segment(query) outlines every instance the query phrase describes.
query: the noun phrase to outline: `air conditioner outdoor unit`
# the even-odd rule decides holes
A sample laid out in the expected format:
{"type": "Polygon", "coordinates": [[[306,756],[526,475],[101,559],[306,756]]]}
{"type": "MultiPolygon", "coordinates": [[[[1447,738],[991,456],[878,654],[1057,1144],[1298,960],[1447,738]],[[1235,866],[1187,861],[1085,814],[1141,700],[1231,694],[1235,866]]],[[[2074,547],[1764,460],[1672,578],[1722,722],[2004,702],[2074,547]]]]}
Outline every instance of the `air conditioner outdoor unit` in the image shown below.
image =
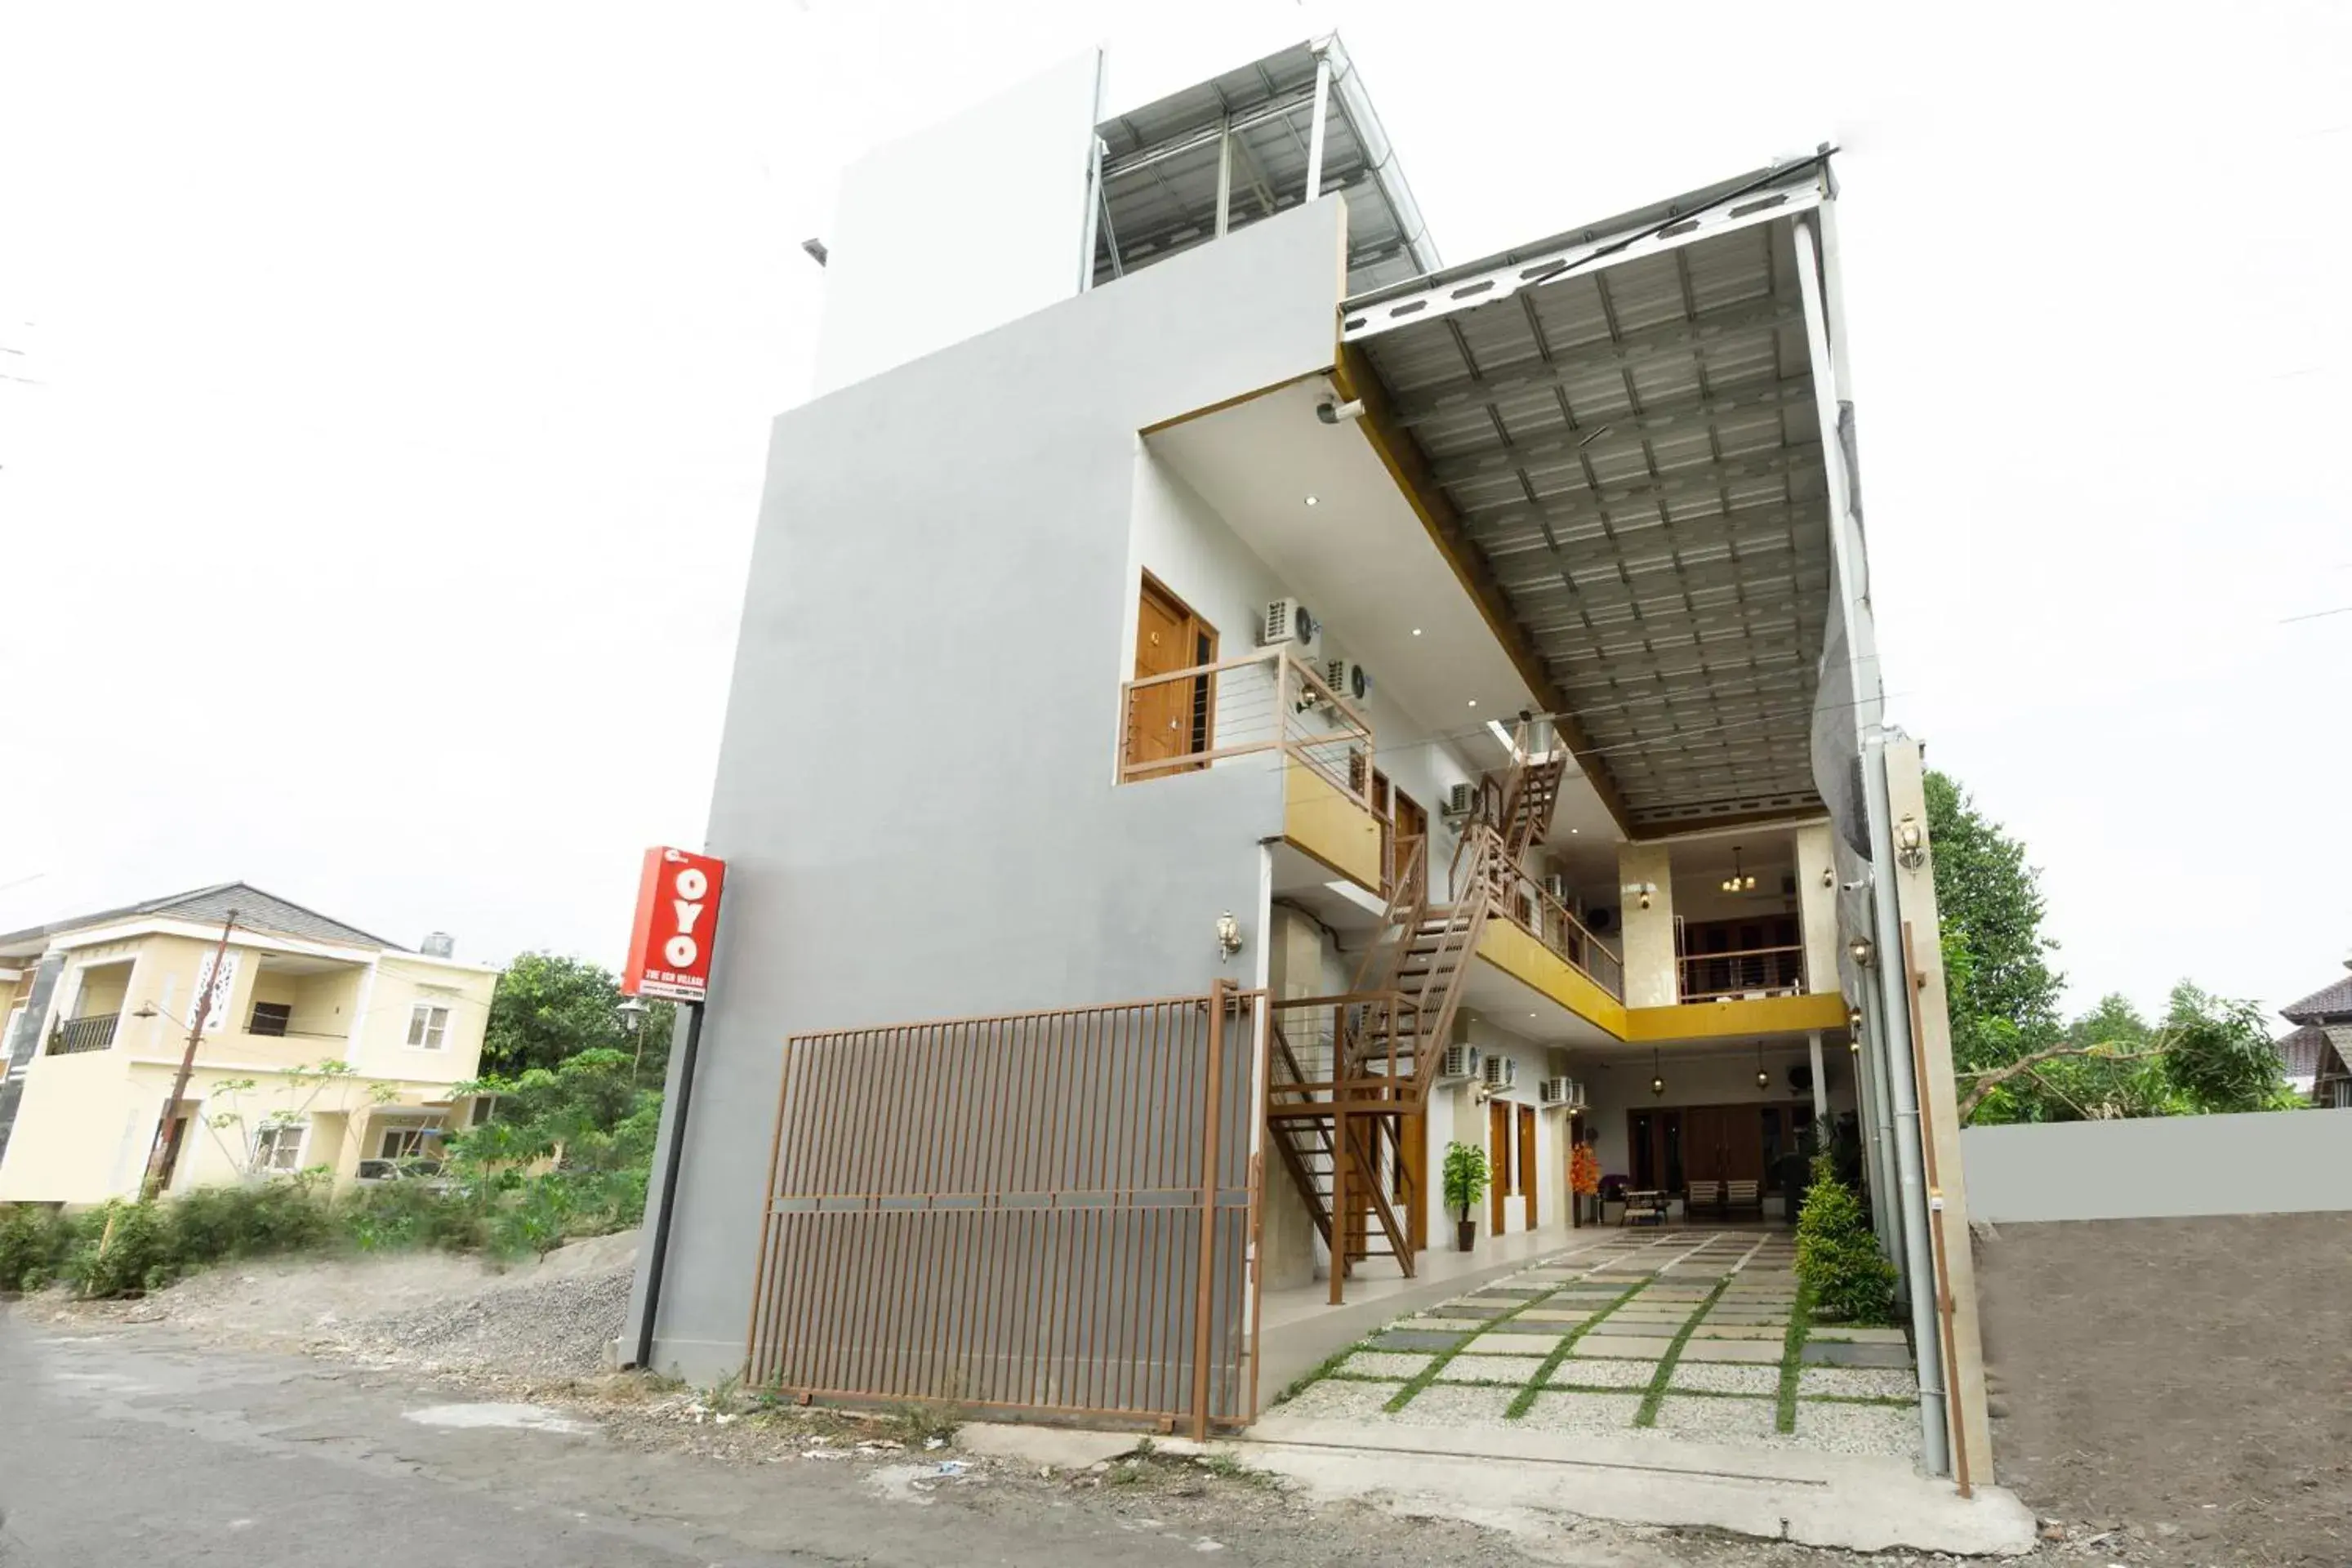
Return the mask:
{"type": "Polygon", "coordinates": [[[1321,624],[1301,602],[1293,597],[1273,600],[1266,605],[1260,640],[1261,647],[1291,647],[1310,659],[1318,653],[1321,624]]]}
{"type": "Polygon", "coordinates": [[[1362,665],[1352,660],[1332,659],[1327,662],[1324,672],[1326,683],[1342,698],[1353,702],[1361,702],[1369,697],[1373,684],[1370,677],[1362,665]]]}
{"type": "Polygon", "coordinates": [[[1478,1077],[1481,1067],[1481,1053],[1475,1047],[1465,1045],[1453,1045],[1445,1047],[1441,1058],[1438,1076],[1441,1079],[1464,1080],[1478,1077]]]}
{"type": "Polygon", "coordinates": [[[1516,1059],[1507,1056],[1486,1058],[1483,1065],[1483,1080],[1488,1089],[1498,1090],[1509,1089],[1516,1085],[1516,1059]]]}
{"type": "Polygon", "coordinates": [[[1476,788],[1472,783],[1463,782],[1450,785],[1442,811],[1443,816],[1449,818],[1464,818],[1472,815],[1476,804],[1476,788]]]}
{"type": "Polygon", "coordinates": [[[1540,1087],[1540,1100],[1544,1105],[1573,1109],[1581,1108],[1584,1103],[1584,1093],[1582,1086],[1571,1078],[1562,1076],[1545,1079],[1540,1087]]]}

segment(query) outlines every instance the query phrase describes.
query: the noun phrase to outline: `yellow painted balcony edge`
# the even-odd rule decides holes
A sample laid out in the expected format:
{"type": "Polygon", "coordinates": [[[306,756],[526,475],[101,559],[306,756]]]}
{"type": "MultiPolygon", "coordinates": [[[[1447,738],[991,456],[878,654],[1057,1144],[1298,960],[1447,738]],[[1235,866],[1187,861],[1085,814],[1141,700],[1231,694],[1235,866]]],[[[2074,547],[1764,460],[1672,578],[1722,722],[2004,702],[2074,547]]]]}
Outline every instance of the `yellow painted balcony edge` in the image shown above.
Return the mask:
{"type": "Polygon", "coordinates": [[[1817,1029],[1843,1030],[1847,1022],[1847,1005],[1842,994],[1830,993],[1695,1003],[1624,1010],[1621,1037],[1633,1042],[1661,1042],[1798,1033],[1817,1029]]]}
{"type": "Polygon", "coordinates": [[[1287,842],[1336,873],[1376,892],[1381,888],[1380,825],[1370,811],[1310,767],[1294,759],[1287,763],[1286,778],[1284,837],[1287,842]]]}
{"type": "Polygon", "coordinates": [[[1590,978],[1511,920],[1490,916],[1481,931],[1476,953],[1494,966],[1621,1039],[1626,1037],[1627,1008],[1590,978]]]}

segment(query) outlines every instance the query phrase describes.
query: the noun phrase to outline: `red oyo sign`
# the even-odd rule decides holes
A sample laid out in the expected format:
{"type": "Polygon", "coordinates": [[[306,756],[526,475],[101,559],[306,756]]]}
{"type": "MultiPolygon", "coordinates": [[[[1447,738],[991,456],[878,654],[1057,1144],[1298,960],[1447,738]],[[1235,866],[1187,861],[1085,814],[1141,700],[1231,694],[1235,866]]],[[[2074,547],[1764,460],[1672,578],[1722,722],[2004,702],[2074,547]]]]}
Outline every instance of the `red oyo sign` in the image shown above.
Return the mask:
{"type": "Polygon", "coordinates": [[[702,1002],[707,993],[712,949],[725,872],[724,860],[669,847],[656,847],[646,851],[631,939],[620,983],[623,994],[690,1002],[702,1002]]]}

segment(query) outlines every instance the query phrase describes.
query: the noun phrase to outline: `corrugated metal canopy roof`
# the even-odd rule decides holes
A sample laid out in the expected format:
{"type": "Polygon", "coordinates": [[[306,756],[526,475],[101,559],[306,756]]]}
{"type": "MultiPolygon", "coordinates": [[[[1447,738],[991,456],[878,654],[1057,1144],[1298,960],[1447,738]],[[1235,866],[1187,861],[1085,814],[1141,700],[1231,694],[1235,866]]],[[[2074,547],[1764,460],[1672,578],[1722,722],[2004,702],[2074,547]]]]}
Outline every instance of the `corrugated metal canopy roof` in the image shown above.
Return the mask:
{"type": "Polygon", "coordinates": [[[1580,761],[1613,782],[1631,827],[1694,825],[1736,816],[1821,810],[1809,740],[1833,578],[1821,432],[1789,216],[1822,200],[1822,159],[1744,177],[1594,226],[1348,301],[1342,328],[1385,388],[1390,423],[1403,427],[1462,525],[1457,543],[1491,581],[1580,736],[1580,761]]]}
{"type": "Polygon", "coordinates": [[[1299,205],[1305,197],[1318,57],[1328,56],[1333,69],[1325,122],[1322,192],[1345,191],[1349,215],[1349,289],[1362,289],[1419,276],[1438,265],[1438,257],[1358,73],[1336,37],[1290,47],[1122,115],[1097,128],[1107,147],[1102,177],[1106,209],[1097,237],[1097,284],[1215,237],[1221,128],[1234,127],[1229,230],[1299,205]]]}

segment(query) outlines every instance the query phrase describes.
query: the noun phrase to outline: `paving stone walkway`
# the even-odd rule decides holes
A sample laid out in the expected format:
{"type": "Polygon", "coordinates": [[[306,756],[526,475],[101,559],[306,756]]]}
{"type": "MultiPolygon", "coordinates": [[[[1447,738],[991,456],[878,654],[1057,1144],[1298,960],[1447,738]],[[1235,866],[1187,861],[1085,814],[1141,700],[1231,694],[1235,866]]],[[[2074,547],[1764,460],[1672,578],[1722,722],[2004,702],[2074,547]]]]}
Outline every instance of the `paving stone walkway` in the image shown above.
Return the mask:
{"type": "Polygon", "coordinates": [[[1771,1234],[1681,1232],[1599,1238],[1381,1329],[1276,1405],[1281,1415],[1351,1420],[1372,1431],[1434,1426],[1505,1427],[1580,1433],[1646,1430],[1714,1443],[1917,1458],[1916,1381],[1902,1331],[1811,1323],[1800,1308],[1791,1238],[1771,1234]]]}

